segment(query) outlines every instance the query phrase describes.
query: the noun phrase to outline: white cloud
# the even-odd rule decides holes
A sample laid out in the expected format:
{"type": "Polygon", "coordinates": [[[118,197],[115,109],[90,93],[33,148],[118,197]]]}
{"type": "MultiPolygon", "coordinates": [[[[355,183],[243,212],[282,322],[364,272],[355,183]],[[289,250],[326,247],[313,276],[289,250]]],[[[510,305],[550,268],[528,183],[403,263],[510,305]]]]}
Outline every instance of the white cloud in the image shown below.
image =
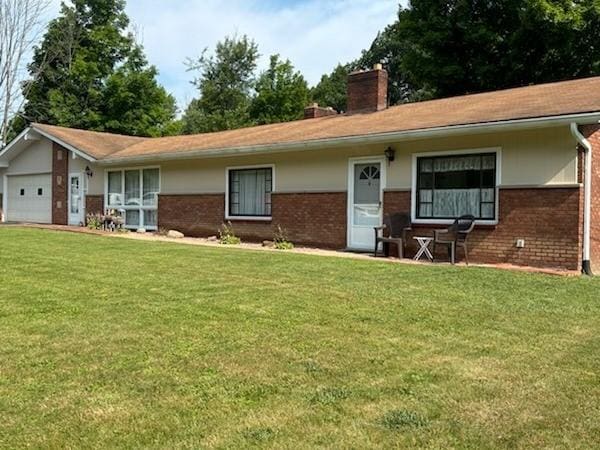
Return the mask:
{"type": "MultiPolygon", "coordinates": [[[[359,56],[361,50],[369,46],[379,30],[395,20],[398,7],[398,0],[178,0],[174,1],[154,0],[128,0],[127,13],[138,32],[150,62],[158,67],[162,84],[175,95],[183,108],[196,92],[189,82],[194,75],[187,72],[184,63],[187,57],[199,56],[204,48],[212,49],[217,42],[227,35],[246,34],[256,41],[262,55],[260,67],[264,68],[270,54],[277,53],[290,60],[304,75],[311,84],[315,84],[323,73],[328,73],[339,62],[347,62],[359,56]]],[[[52,0],[55,6],[59,0],[52,0]]]]}

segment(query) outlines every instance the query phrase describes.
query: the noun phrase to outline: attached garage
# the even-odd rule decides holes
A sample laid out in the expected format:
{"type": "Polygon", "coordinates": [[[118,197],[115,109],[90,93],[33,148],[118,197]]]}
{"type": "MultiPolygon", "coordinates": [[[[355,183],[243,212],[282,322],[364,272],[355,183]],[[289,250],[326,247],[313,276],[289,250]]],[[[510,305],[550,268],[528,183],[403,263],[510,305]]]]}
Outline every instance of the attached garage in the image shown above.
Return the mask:
{"type": "Polygon", "coordinates": [[[51,173],[46,174],[18,175],[11,175],[7,176],[7,183],[6,187],[7,191],[5,210],[6,221],[13,222],[52,223],[52,200],[51,173]]]}

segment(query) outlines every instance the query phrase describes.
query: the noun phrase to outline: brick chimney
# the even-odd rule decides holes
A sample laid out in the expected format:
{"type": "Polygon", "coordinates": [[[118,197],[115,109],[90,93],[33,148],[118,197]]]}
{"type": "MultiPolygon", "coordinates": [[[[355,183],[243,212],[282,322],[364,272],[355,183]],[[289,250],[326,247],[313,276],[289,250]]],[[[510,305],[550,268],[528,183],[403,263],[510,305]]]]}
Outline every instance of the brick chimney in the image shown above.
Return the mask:
{"type": "Polygon", "coordinates": [[[319,103],[314,103],[304,108],[304,119],[310,119],[322,117],[332,115],[338,114],[336,110],[331,107],[322,107],[317,104],[319,103]]]}
{"type": "Polygon", "coordinates": [[[372,70],[364,71],[357,71],[350,74],[348,78],[347,95],[347,113],[349,114],[373,112],[382,110],[387,108],[388,74],[381,64],[376,64],[372,70]]]}

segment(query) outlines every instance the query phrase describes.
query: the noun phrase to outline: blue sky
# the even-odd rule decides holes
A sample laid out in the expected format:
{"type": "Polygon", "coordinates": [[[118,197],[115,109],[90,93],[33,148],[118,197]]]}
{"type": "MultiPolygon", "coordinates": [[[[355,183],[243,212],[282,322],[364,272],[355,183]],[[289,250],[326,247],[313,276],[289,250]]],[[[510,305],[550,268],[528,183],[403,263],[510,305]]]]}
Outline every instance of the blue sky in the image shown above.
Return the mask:
{"type": "MultiPolygon", "coordinates": [[[[145,48],[149,61],[160,69],[160,82],[177,98],[181,109],[196,95],[190,81],[194,75],[187,72],[184,63],[187,57],[198,57],[205,47],[213,48],[216,42],[228,34],[246,34],[255,39],[261,54],[260,69],[265,68],[270,54],[277,53],[290,60],[304,75],[311,85],[317,82],[322,74],[330,71],[339,62],[346,62],[359,56],[361,49],[369,46],[379,30],[395,20],[398,6],[398,0],[175,0],[128,0],[127,9],[134,30],[145,48]]],[[[57,13],[60,0],[52,0],[51,15],[57,13]]]]}

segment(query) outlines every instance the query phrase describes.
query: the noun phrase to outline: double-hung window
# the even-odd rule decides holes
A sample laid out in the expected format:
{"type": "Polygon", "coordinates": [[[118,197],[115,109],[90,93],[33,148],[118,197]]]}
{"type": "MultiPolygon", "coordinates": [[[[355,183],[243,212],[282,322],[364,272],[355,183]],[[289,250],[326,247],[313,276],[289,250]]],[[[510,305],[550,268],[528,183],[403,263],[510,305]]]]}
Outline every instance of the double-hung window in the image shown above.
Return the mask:
{"type": "Polygon", "coordinates": [[[463,215],[473,215],[476,219],[484,221],[496,221],[497,200],[496,189],[497,158],[495,153],[434,156],[417,157],[416,162],[416,219],[420,220],[435,219],[454,219],[463,215]]]}
{"type": "Polygon", "coordinates": [[[107,181],[106,204],[109,209],[121,210],[125,211],[125,227],[133,229],[143,228],[151,230],[157,230],[158,195],[160,191],[160,172],[158,168],[143,168],[137,169],[111,170],[107,172],[107,181]]]}
{"type": "Polygon", "coordinates": [[[269,219],[271,216],[271,195],[273,187],[273,167],[254,167],[252,168],[228,169],[228,177],[227,196],[228,200],[227,209],[227,218],[246,218],[269,219]]]}

